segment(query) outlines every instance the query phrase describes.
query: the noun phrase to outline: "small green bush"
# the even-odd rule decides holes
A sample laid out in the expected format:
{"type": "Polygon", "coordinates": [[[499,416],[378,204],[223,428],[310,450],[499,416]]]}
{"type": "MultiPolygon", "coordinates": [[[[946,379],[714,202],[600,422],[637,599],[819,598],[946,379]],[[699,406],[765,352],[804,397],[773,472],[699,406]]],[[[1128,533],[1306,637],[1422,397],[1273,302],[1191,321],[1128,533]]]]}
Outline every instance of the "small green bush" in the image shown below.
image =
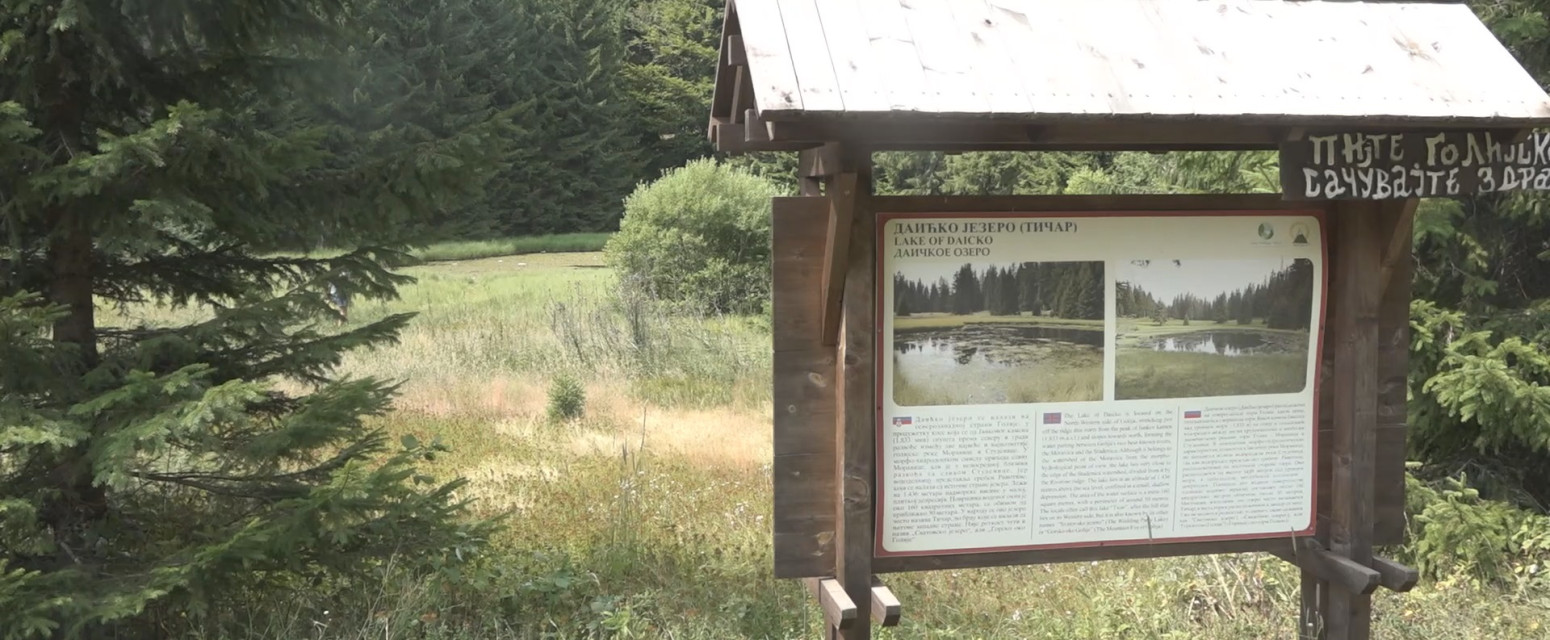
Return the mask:
{"type": "Polygon", "coordinates": [[[1550,573],[1540,571],[1550,560],[1550,517],[1503,502],[1484,499],[1465,477],[1444,477],[1433,483],[1422,482],[1412,475],[1407,477],[1407,511],[1410,519],[1409,540],[1403,554],[1427,577],[1434,580],[1466,580],[1477,587],[1489,583],[1542,590],[1550,586],[1550,573]]]}
{"type": "Polygon", "coordinates": [[[642,185],[626,199],[621,229],[604,247],[608,263],[618,272],[626,286],[643,288],[650,296],[684,305],[688,310],[703,313],[757,313],[770,293],[769,199],[777,194],[777,187],[767,180],[711,160],[700,160],[670,171],[654,182],[642,185]]]}
{"type": "Polygon", "coordinates": [[[578,418],[583,415],[585,404],[585,390],[579,381],[569,375],[562,375],[554,380],[549,391],[549,401],[547,413],[550,420],[558,422],[578,418]]]}

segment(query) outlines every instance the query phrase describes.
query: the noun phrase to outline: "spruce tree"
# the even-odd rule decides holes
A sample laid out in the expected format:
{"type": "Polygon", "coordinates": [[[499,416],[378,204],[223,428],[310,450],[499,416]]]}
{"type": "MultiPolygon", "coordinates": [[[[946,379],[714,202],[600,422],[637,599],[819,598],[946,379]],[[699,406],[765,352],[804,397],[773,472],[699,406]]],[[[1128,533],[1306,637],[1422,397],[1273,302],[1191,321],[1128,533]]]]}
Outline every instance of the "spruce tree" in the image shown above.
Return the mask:
{"type": "Polygon", "coordinates": [[[502,168],[488,186],[488,196],[477,206],[494,218],[501,233],[520,234],[613,230],[622,214],[622,202],[642,176],[639,136],[628,116],[623,74],[625,60],[624,5],[610,0],[531,0],[515,3],[502,0],[468,0],[490,23],[503,25],[482,42],[496,62],[482,67],[467,80],[479,92],[489,93],[497,106],[511,109],[511,122],[517,129],[502,168]]]}
{"type": "Polygon", "coordinates": [[[338,1],[272,0],[173,3],[0,0],[0,118],[0,156],[8,175],[0,191],[0,466],[0,627],[10,636],[164,637],[148,620],[219,620],[257,591],[350,580],[393,550],[432,560],[478,535],[460,524],[453,484],[436,484],[415,473],[414,461],[434,449],[411,438],[390,444],[368,419],[389,409],[393,387],[373,379],[340,379],[333,372],[344,351],[389,342],[410,318],[401,314],[337,330],[323,292],[329,282],[360,298],[389,298],[405,279],[390,270],[406,260],[397,247],[424,232],[427,217],[474,195],[491,171],[485,160],[503,144],[502,125],[472,104],[435,126],[408,116],[439,111],[418,100],[450,62],[428,47],[391,74],[401,85],[357,73],[351,64],[372,47],[366,33],[346,31],[371,22],[358,6],[338,1]],[[200,311],[179,326],[106,326],[96,310],[113,305],[192,307],[200,311]],[[275,253],[322,242],[345,250],[337,257],[315,258],[275,253]]]}

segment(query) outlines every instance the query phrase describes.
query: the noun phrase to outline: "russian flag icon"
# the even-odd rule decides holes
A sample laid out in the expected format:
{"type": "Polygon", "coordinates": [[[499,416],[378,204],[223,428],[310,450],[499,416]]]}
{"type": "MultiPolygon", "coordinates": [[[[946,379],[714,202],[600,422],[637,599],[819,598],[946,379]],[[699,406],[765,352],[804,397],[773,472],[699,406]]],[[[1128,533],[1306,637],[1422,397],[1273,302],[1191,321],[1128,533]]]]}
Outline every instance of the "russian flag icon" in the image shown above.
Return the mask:
{"type": "Polygon", "coordinates": [[[1197,419],[1202,417],[1202,411],[1198,410],[1188,410],[1184,412],[1184,419],[1197,419]]]}
{"type": "Polygon", "coordinates": [[[1058,412],[1052,412],[1042,414],[1042,424],[1049,425],[1062,424],[1062,414],[1058,412]]]}
{"type": "Polygon", "coordinates": [[[897,417],[893,418],[892,423],[895,426],[907,426],[912,425],[912,417],[907,416],[903,417],[897,417]]]}

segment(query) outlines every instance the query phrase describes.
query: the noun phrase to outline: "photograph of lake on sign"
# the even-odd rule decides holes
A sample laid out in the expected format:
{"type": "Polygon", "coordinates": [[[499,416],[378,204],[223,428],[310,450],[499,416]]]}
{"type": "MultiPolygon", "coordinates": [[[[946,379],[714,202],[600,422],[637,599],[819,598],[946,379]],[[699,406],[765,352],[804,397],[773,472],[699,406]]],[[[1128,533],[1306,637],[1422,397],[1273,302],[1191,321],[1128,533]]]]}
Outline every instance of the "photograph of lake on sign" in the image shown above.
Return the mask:
{"type": "Polygon", "coordinates": [[[1104,270],[1103,262],[1026,262],[1018,263],[965,263],[957,267],[901,265],[893,276],[893,402],[905,406],[928,406],[1081,401],[1103,400],[1104,270]]]}
{"type": "Polygon", "coordinates": [[[1306,387],[1315,282],[1313,264],[1307,259],[1270,258],[1246,260],[1136,260],[1116,266],[1116,292],[1117,323],[1115,381],[1116,399],[1147,399],[1297,393],[1306,387]]]}

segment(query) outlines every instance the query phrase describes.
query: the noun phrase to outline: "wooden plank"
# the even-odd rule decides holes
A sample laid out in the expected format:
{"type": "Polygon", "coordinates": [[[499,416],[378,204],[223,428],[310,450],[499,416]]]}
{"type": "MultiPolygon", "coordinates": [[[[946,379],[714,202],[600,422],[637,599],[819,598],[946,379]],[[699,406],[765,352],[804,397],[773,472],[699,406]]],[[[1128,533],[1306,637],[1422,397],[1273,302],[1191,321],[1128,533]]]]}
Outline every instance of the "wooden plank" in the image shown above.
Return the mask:
{"type": "Polygon", "coordinates": [[[727,35],[724,41],[723,47],[725,54],[724,58],[725,64],[734,67],[745,66],[747,63],[747,57],[742,40],[741,36],[737,34],[727,35]]]}
{"type": "Polygon", "coordinates": [[[1090,56],[1091,45],[1083,45],[1071,28],[1076,17],[1068,3],[1046,3],[1034,5],[1016,0],[988,0],[993,29],[1000,31],[1008,53],[1012,58],[1033,113],[1069,113],[1114,114],[1110,99],[1118,90],[1111,75],[1090,56]]]}
{"type": "Polygon", "coordinates": [[[1379,572],[1365,565],[1359,564],[1347,558],[1333,554],[1312,539],[1304,539],[1302,545],[1294,551],[1284,550],[1275,550],[1272,554],[1315,575],[1321,580],[1338,586],[1352,593],[1371,594],[1380,585],[1380,576],[1379,572]]]}
{"type": "Polygon", "coordinates": [[[863,26],[858,0],[821,0],[816,3],[841,97],[847,112],[875,112],[888,111],[891,107],[888,97],[888,90],[884,83],[882,65],[876,60],[872,45],[863,26]]]}
{"type": "Polygon", "coordinates": [[[804,108],[804,103],[786,36],[785,27],[778,7],[773,0],[734,0],[730,6],[735,11],[747,58],[747,66],[754,83],[755,106],[762,116],[780,112],[801,112],[804,108]]]}
{"type": "Polygon", "coordinates": [[[902,612],[902,606],[900,602],[890,589],[874,576],[872,589],[871,612],[871,619],[880,626],[887,627],[897,626],[900,620],[902,612]]]}
{"type": "Polygon", "coordinates": [[[845,108],[830,56],[822,25],[815,4],[815,0],[775,0],[785,27],[785,35],[802,97],[804,113],[843,112],[845,108]]]}
{"type": "Polygon", "coordinates": [[[974,59],[969,71],[982,88],[992,112],[1007,113],[1034,112],[1034,106],[1025,93],[1023,78],[1011,53],[1011,45],[1003,40],[1004,31],[985,0],[954,0],[949,3],[958,31],[969,39],[966,49],[974,59]]]}
{"type": "Polygon", "coordinates": [[[774,575],[784,578],[833,575],[838,484],[835,454],[835,351],[822,345],[818,337],[822,325],[819,293],[827,202],[819,198],[775,198],[772,205],[773,327],[773,419],[774,575]]]}
{"type": "Polygon", "coordinates": [[[740,66],[733,69],[734,85],[731,102],[732,123],[739,123],[744,122],[749,119],[746,112],[757,110],[752,107],[753,99],[752,82],[751,77],[747,70],[746,66],[740,66]]]}
{"type": "Polygon", "coordinates": [[[1261,126],[1202,125],[1197,123],[1178,123],[1166,126],[1143,122],[1114,120],[1100,124],[1074,122],[1040,125],[1023,122],[988,121],[984,119],[927,119],[923,117],[898,116],[860,121],[837,121],[818,118],[799,121],[777,121],[772,123],[772,139],[842,141],[878,148],[969,150],[979,149],[998,150],[1081,149],[1104,150],[1274,150],[1283,132],[1280,128],[1261,126]]]}
{"type": "MultiPolygon", "coordinates": [[[[845,279],[839,339],[837,401],[838,408],[836,454],[841,476],[837,521],[835,574],[853,601],[869,602],[871,598],[874,527],[875,433],[877,416],[875,405],[875,270],[876,266],[875,211],[868,202],[871,186],[870,155],[858,149],[846,149],[844,172],[855,175],[847,272],[845,279]]],[[[844,640],[870,640],[870,624],[862,624],[842,633],[844,640]]]]}
{"type": "MultiPolygon", "coordinates": [[[[1379,283],[1382,255],[1388,239],[1381,228],[1380,211],[1375,203],[1362,202],[1340,207],[1333,218],[1340,240],[1337,246],[1339,258],[1331,279],[1338,303],[1331,334],[1336,346],[1332,494],[1332,507],[1329,548],[1334,552],[1366,566],[1372,562],[1375,496],[1372,480],[1375,474],[1376,442],[1379,283]]],[[[1370,639],[1371,596],[1352,592],[1332,583],[1330,607],[1327,613],[1330,640],[1366,640],[1370,639]]]]}
{"type": "Polygon", "coordinates": [[[914,571],[946,570],[1108,560],[1142,559],[1226,553],[1269,552],[1294,548],[1303,538],[1280,538],[1210,542],[1161,543],[1150,545],[1133,545],[957,554],[929,556],[889,556],[873,558],[873,568],[876,573],[892,573],[914,571]]]}
{"type": "Polygon", "coordinates": [[[992,101],[989,88],[975,73],[974,66],[979,62],[969,57],[973,50],[971,41],[959,30],[947,0],[900,0],[900,5],[913,40],[925,77],[927,94],[932,101],[930,112],[943,114],[958,113],[988,114],[993,113],[1025,113],[1029,108],[1028,101],[1018,96],[1010,100],[992,101]]]}
{"type": "Polygon", "coordinates": [[[848,255],[851,243],[851,231],[857,194],[857,177],[855,173],[842,173],[832,177],[827,194],[830,205],[830,209],[826,249],[824,257],[823,304],[823,325],[821,337],[825,345],[835,344],[839,331],[842,301],[849,264],[848,255]]]}
{"type": "Polygon", "coordinates": [[[746,137],[745,123],[718,122],[713,124],[716,132],[713,138],[718,151],[730,153],[740,153],[754,151],[798,151],[820,145],[822,143],[813,142],[781,141],[749,141],[746,137]]]}
{"type": "Polygon", "coordinates": [[[1406,525],[1405,504],[1405,485],[1407,452],[1407,389],[1409,371],[1411,276],[1413,265],[1411,250],[1413,221],[1416,200],[1406,202],[1385,203],[1383,227],[1390,237],[1382,259],[1383,271],[1380,277],[1383,289],[1379,312],[1378,428],[1376,439],[1377,449],[1373,482],[1376,501],[1373,544],[1378,545],[1402,544],[1406,525]]]}
{"type": "Polygon", "coordinates": [[[810,592],[819,602],[827,627],[845,630],[856,628],[857,606],[847,594],[838,581],[832,578],[808,578],[803,581],[810,592]]]}
{"type": "MultiPolygon", "coordinates": [[[[732,116],[732,106],[731,101],[734,88],[733,84],[735,72],[732,66],[724,64],[717,64],[713,85],[711,109],[712,131],[716,118],[725,118],[729,120],[732,116]]],[[[729,3],[729,9],[723,16],[720,42],[725,50],[729,37],[734,33],[735,19],[729,3]]],[[[720,55],[717,61],[726,59],[726,55],[720,55]]]]}
{"type": "Polygon", "coordinates": [[[867,38],[871,44],[873,59],[877,62],[882,86],[886,88],[886,95],[891,111],[930,111],[936,103],[928,97],[925,73],[904,15],[897,0],[857,0],[859,12],[867,38]]]}
{"type": "Polygon", "coordinates": [[[1418,584],[1419,578],[1419,572],[1415,568],[1407,567],[1384,557],[1374,557],[1372,566],[1381,576],[1380,584],[1391,591],[1400,592],[1408,592],[1418,584]]]}

